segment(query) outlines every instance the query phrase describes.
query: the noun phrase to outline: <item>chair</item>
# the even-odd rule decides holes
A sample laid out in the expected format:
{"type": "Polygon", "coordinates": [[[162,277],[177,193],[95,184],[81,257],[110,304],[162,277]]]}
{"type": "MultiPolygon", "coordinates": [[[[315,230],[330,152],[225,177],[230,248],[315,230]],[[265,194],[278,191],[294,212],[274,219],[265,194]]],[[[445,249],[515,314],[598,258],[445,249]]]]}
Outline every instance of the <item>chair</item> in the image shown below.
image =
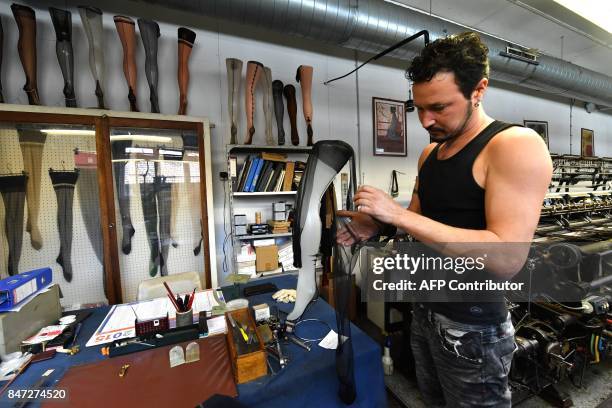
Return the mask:
{"type": "Polygon", "coordinates": [[[137,297],[138,301],[142,301],[167,296],[167,292],[163,284],[165,281],[174,293],[188,293],[192,292],[194,288],[198,291],[202,289],[201,281],[198,272],[186,272],[144,280],[139,284],[137,297]]]}

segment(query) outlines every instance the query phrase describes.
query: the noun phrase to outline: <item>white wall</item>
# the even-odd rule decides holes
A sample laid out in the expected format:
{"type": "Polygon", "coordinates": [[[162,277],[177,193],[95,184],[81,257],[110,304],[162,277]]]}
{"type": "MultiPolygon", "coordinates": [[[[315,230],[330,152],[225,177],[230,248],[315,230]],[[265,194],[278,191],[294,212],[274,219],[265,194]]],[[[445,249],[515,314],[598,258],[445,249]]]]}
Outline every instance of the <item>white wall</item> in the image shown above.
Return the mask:
{"type": "MultiPolygon", "coordinates": [[[[109,1],[104,4],[106,71],[105,93],[107,104],[114,110],[128,109],[127,88],[122,69],[122,51],[112,18],[114,14],[151,18],[159,22],[161,30],[159,46],[159,98],[162,113],[175,114],[178,106],[176,30],[181,24],[194,30],[197,36],[190,63],[189,115],[208,117],[216,126],[212,133],[212,143],[216,236],[217,248],[210,253],[222,254],[223,233],[223,190],[218,174],[225,169],[225,145],[229,140],[227,121],[227,91],[225,59],[231,57],[259,61],[271,68],[273,77],[295,85],[299,92],[299,85],[295,81],[295,70],[301,64],[313,65],[314,69],[313,99],[315,140],[340,139],[350,143],[359,154],[361,173],[365,173],[365,182],[387,190],[393,168],[407,174],[399,176],[400,201],[407,205],[413,186],[418,156],[430,138],[421,127],[415,113],[408,115],[408,157],[373,157],[372,152],[372,113],[371,100],[373,96],[402,100],[407,98],[408,85],[404,77],[405,62],[384,61],[383,65],[370,64],[359,71],[359,86],[357,90],[355,75],[326,86],[322,81],[346,73],[355,66],[354,55],[352,51],[194,15],[139,2],[109,1]]],[[[55,34],[46,8],[51,5],[68,9],[72,12],[76,78],[75,83],[79,106],[96,106],[94,86],[88,65],[88,47],[76,6],[82,2],[22,2],[32,5],[37,12],[39,89],[43,104],[63,106],[63,82],[55,54],[55,34]]],[[[519,123],[526,119],[549,121],[550,151],[561,153],[570,153],[569,101],[558,97],[548,97],[529,91],[517,91],[506,86],[492,84],[483,104],[488,113],[497,119],[519,123]]],[[[10,10],[10,2],[1,2],[0,13],[4,29],[4,53],[2,75],[5,99],[12,103],[27,103],[27,98],[21,89],[25,81],[17,52],[17,27],[10,10]]],[[[586,114],[581,102],[573,108],[571,153],[580,153],[580,127],[594,129],[595,153],[602,156],[612,156],[612,116],[601,113],[586,114]]],[[[144,71],[144,51],[137,29],[138,101],[141,111],[149,110],[148,87],[144,71]]],[[[257,131],[254,143],[264,144],[262,100],[258,93],[255,127],[257,131]]],[[[305,144],[305,125],[298,97],[298,127],[302,137],[301,144],[305,144]]],[[[241,102],[239,141],[243,140],[245,132],[244,108],[241,102]]],[[[289,131],[288,117],[285,113],[285,133],[289,131]]],[[[218,254],[217,265],[220,274],[222,257],[218,254]]]]}

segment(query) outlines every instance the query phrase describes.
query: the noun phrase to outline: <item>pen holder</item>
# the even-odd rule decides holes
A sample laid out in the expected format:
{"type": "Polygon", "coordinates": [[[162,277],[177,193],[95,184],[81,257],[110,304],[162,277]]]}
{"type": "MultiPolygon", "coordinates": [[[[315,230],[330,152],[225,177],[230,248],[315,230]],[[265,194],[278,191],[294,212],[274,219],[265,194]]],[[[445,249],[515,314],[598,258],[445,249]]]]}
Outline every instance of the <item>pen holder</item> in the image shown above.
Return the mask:
{"type": "Polygon", "coordinates": [[[193,309],[191,309],[186,312],[176,312],[176,327],[181,327],[188,326],[193,324],[193,309]]]}

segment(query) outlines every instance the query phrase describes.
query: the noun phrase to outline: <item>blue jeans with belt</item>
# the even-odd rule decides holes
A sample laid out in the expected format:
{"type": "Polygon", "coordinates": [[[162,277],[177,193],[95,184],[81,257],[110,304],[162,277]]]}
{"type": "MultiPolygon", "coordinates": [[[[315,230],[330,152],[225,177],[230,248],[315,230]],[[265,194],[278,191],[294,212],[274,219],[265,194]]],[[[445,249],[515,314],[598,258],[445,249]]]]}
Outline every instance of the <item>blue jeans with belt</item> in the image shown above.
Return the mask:
{"type": "Polygon", "coordinates": [[[500,324],[468,324],[457,322],[432,311],[422,304],[415,304],[413,308],[413,316],[410,341],[415,360],[418,386],[428,406],[471,407],[475,406],[500,407],[511,407],[511,395],[508,384],[508,376],[516,347],[514,339],[514,330],[509,314],[506,321],[500,324]]]}

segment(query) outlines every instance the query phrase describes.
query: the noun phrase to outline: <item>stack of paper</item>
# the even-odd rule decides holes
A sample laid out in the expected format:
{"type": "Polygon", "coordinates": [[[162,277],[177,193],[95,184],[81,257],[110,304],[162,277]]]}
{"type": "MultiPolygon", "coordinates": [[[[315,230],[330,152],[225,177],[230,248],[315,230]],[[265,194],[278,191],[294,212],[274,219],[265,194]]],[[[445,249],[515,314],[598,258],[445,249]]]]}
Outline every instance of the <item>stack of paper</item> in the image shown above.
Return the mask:
{"type": "Polygon", "coordinates": [[[283,271],[293,271],[298,269],[294,267],[293,247],[291,242],[281,245],[278,252],[279,256],[279,263],[282,264],[283,271]]]}

